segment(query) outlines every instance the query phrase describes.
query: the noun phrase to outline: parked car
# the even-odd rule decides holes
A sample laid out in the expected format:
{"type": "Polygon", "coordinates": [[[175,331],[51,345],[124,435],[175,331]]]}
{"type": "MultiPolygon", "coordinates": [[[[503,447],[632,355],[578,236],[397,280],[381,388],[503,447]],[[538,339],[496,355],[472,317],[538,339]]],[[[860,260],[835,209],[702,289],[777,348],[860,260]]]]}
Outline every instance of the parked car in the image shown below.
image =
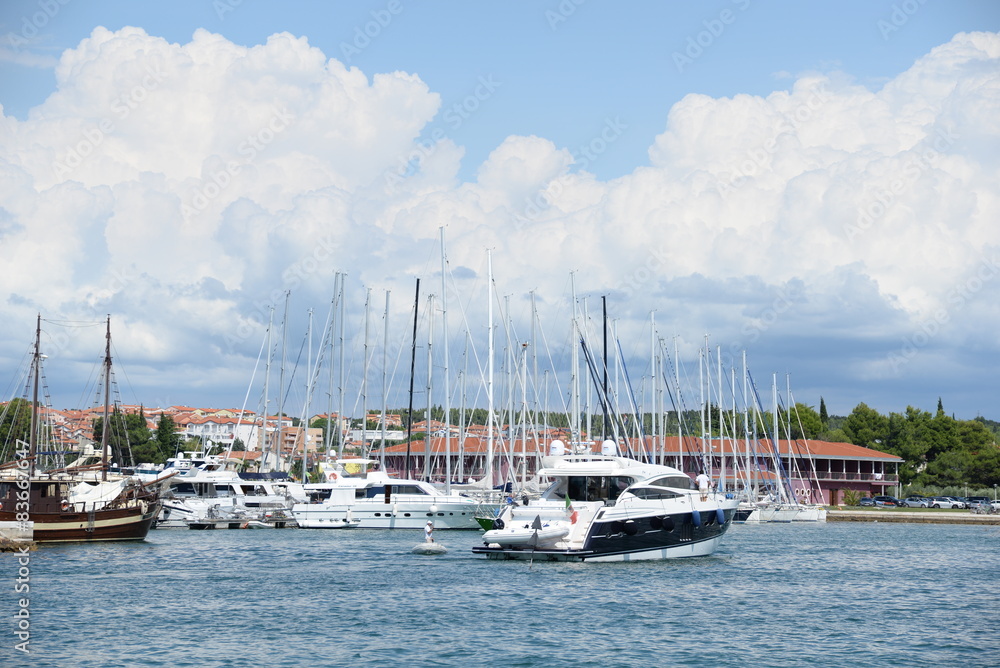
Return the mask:
{"type": "Polygon", "coordinates": [[[868,507],[872,507],[876,505],[875,500],[869,497],[861,498],[858,504],[859,506],[868,507]]]}
{"type": "Polygon", "coordinates": [[[917,507],[922,508],[928,508],[929,506],[928,500],[926,497],[918,496],[910,496],[903,500],[904,506],[913,508],[917,507]]]}
{"type": "Polygon", "coordinates": [[[986,497],[969,497],[969,507],[973,512],[980,513],[986,513],[988,514],[994,512],[995,508],[991,500],[986,497]]]}
{"type": "Polygon", "coordinates": [[[960,502],[955,501],[948,497],[940,496],[929,498],[930,508],[946,508],[950,509],[963,507],[964,504],[960,504],[960,502]]]}
{"type": "Polygon", "coordinates": [[[956,508],[964,509],[968,508],[968,504],[966,500],[961,497],[951,496],[947,497],[956,503],[956,508]]]}
{"type": "Polygon", "coordinates": [[[874,501],[879,502],[886,506],[902,506],[902,501],[894,497],[890,496],[873,496],[874,501]]]}

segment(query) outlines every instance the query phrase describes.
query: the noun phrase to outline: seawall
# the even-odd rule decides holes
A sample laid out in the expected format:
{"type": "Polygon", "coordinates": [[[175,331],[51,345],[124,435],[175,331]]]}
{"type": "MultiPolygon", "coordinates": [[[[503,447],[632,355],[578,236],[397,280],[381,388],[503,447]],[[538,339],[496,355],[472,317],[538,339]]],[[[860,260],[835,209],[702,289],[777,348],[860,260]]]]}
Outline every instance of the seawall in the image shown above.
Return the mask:
{"type": "Polygon", "coordinates": [[[901,511],[889,509],[878,509],[868,510],[852,509],[848,510],[842,509],[835,510],[829,509],[827,515],[827,522],[893,522],[916,523],[957,524],[984,525],[1000,525],[1000,514],[982,515],[973,513],[967,510],[959,511],[938,510],[934,511],[901,511]]]}

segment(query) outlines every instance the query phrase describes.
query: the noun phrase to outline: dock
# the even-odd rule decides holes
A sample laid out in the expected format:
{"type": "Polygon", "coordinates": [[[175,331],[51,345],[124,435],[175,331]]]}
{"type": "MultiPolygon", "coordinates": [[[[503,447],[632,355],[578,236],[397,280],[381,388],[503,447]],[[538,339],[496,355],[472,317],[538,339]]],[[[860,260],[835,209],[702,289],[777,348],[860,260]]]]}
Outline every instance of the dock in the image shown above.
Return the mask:
{"type": "Polygon", "coordinates": [[[189,529],[200,530],[229,529],[253,529],[270,528],[274,529],[287,528],[298,528],[294,518],[283,518],[247,519],[230,519],[208,518],[187,521],[186,523],[189,529]]]}
{"type": "Polygon", "coordinates": [[[975,514],[967,510],[933,510],[913,511],[879,508],[877,509],[830,509],[827,513],[827,522],[882,522],[980,525],[989,526],[1000,525],[1000,514],[975,514]]]}

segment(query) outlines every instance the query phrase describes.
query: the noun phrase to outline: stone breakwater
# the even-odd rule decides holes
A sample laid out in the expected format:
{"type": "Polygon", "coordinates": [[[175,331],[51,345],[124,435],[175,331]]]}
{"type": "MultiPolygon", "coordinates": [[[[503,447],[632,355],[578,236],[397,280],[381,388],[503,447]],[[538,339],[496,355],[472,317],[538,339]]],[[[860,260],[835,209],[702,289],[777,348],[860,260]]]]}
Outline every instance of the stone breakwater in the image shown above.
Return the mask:
{"type": "Polygon", "coordinates": [[[1000,525],[1000,514],[983,515],[971,513],[970,511],[898,511],[882,509],[865,510],[855,509],[846,510],[842,509],[830,509],[827,514],[827,522],[882,522],[905,523],[955,524],[976,525],[1000,525]]]}

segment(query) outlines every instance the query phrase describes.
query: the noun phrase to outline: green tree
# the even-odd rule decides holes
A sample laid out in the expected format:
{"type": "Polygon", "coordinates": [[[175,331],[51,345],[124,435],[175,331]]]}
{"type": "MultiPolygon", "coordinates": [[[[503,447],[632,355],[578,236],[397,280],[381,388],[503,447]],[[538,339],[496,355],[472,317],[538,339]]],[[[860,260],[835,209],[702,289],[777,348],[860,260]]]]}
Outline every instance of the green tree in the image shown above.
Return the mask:
{"type": "Polygon", "coordinates": [[[793,439],[815,439],[824,430],[822,417],[814,409],[801,403],[796,403],[791,412],[791,433],[793,439]]]}
{"type": "Polygon", "coordinates": [[[888,419],[863,403],[859,403],[845,421],[843,428],[853,444],[878,450],[887,439],[888,433],[888,419]]]}
{"type": "MultiPolygon", "coordinates": [[[[149,461],[138,458],[136,454],[149,454],[147,446],[153,435],[148,428],[142,408],[138,414],[123,414],[116,404],[109,416],[108,433],[109,456],[116,462],[124,466],[130,466],[149,461]]],[[[93,420],[93,441],[98,444],[103,443],[104,417],[93,420]]]]}
{"type": "MultiPolygon", "coordinates": [[[[29,438],[32,410],[31,402],[22,398],[15,398],[0,409],[0,443],[6,444],[13,448],[16,440],[27,442],[29,438]]],[[[6,453],[3,462],[13,458],[13,453],[6,453]]]]}
{"type": "Polygon", "coordinates": [[[828,427],[829,418],[826,406],[823,398],[821,395],[820,402],[819,416],[824,432],[828,427]]]}
{"type": "Polygon", "coordinates": [[[157,449],[156,458],[153,463],[164,463],[168,458],[176,456],[181,444],[182,439],[175,422],[172,417],[161,412],[157,424],[155,438],[157,449]]]}

